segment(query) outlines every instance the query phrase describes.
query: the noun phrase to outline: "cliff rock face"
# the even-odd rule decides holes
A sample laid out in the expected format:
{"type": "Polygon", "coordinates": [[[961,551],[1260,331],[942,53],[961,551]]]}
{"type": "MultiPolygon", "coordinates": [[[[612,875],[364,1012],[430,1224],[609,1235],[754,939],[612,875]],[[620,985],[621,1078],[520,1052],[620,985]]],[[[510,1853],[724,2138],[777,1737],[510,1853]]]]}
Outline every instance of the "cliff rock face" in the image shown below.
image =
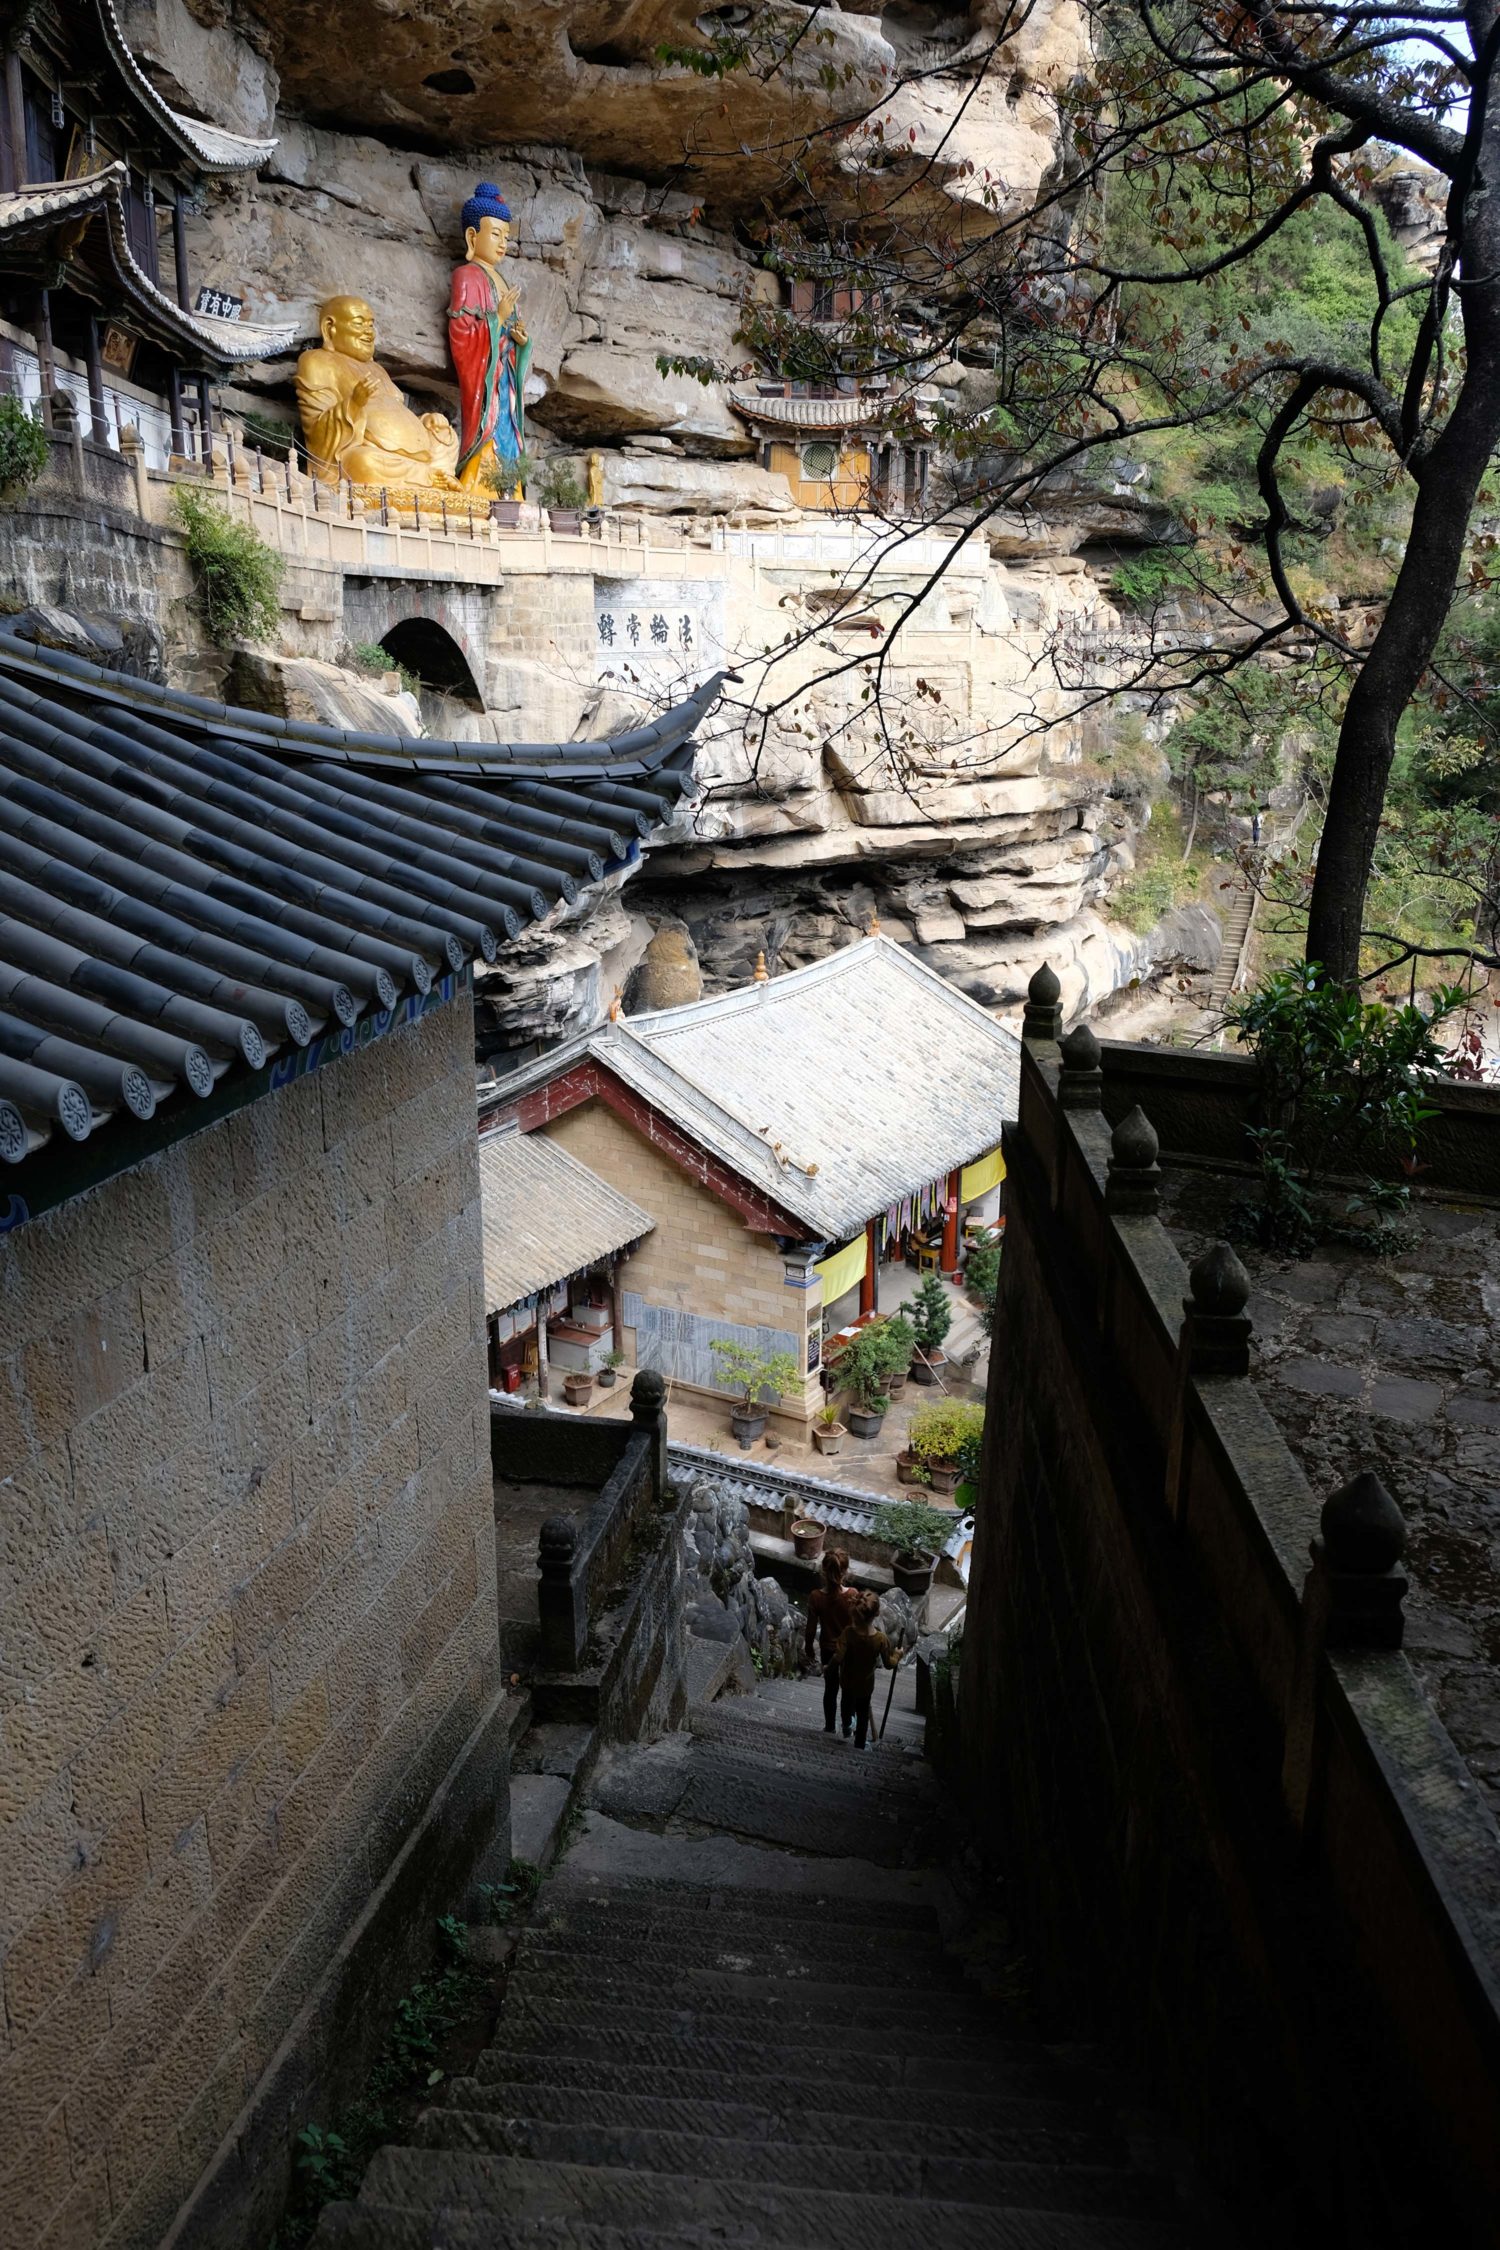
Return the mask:
{"type": "MultiPolygon", "coordinates": [[[[698,17],[688,0],[415,0],[325,0],[125,0],[128,36],[174,102],[239,130],[280,135],[262,177],[214,184],[193,224],[196,274],[243,297],[250,318],[295,319],[311,339],[322,298],[357,291],[376,309],[379,356],[421,405],[454,403],[443,320],[464,199],[479,176],[497,180],[516,217],[511,256],[533,347],[530,417],[542,449],[601,449],[610,507],[776,523],[794,515],[787,484],[748,459],[755,442],[719,388],[659,374],[658,354],[736,358],[742,304],[778,293],[736,223],[759,206],[801,135],[868,113],[884,87],[884,178],[962,207],[968,233],[995,223],[987,196],[1028,201],[1058,161],[1055,96],[1087,63],[1084,22],[1075,0],[1044,0],[1008,32],[978,87],[957,68],[996,36],[998,0],[956,15],[916,3],[884,16],[776,5],[698,17]],[[805,33],[790,67],[708,80],[660,55],[736,21],[751,43],[805,33]]],[[[839,617],[840,572],[788,559],[731,571],[698,615],[700,641],[746,669],[745,709],[728,706],[705,753],[706,798],[619,897],[535,933],[483,984],[497,1046],[524,1045],[601,1016],[615,988],[645,991],[641,963],[654,929],[682,932],[710,990],[748,975],[762,946],[775,967],[795,966],[858,933],[872,914],[988,1006],[1015,1007],[1038,959],[1052,958],[1075,1012],[1150,966],[1151,948],[1100,918],[1108,883],[1130,861],[1131,807],[1108,793],[1107,761],[1091,760],[1042,659],[1051,635],[1115,623],[1078,549],[1162,532],[1126,488],[1058,492],[1024,520],[1000,519],[907,623],[883,677],[884,735],[864,708],[867,674],[841,662],[921,574],[886,574],[865,618],[839,617]],[[762,674],[758,659],[793,635],[801,653],[762,674]]],[[[544,698],[537,655],[517,649],[515,695],[493,695],[464,731],[545,732],[567,723],[544,698]]],[[[372,693],[277,669],[266,694],[372,693]]],[[[656,601],[659,588],[595,588],[596,604],[656,601]]],[[[244,379],[287,401],[289,362],[244,379]]],[[[852,180],[863,143],[826,140],[852,180]]],[[[581,642],[564,669],[586,683],[596,659],[581,642]]]]}

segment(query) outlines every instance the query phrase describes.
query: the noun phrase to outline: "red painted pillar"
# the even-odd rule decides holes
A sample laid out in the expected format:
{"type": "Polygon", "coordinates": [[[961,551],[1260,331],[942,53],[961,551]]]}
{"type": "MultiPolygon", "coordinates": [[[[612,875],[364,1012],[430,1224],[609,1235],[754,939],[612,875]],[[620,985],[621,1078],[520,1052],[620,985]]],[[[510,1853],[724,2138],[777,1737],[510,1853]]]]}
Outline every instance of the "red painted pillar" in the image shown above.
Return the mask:
{"type": "Polygon", "coordinates": [[[860,1285],[860,1313],[862,1317],[877,1311],[878,1279],[876,1220],[870,1219],[866,1226],[866,1255],[865,1268],[860,1285]]]}
{"type": "Polygon", "coordinates": [[[957,1273],[959,1262],[959,1199],[960,1173],[956,1168],[948,1176],[944,1227],[941,1259],[943,1272],[950,1276],[957,1273]]]}

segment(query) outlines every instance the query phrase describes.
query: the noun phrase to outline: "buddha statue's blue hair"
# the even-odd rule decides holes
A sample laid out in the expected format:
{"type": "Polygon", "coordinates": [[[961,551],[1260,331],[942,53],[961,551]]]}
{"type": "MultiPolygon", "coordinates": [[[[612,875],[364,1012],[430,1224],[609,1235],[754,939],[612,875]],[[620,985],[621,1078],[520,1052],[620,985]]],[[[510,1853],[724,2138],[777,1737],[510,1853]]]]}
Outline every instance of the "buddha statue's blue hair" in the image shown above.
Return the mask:
{"type": "Polygon", "coordinates": [[[462,207],[462,224],[465,229],[476,228],[484,218],[494,218],[509,222],[512,215],[497,186],[492,183],[480,182],[462,207]]]}

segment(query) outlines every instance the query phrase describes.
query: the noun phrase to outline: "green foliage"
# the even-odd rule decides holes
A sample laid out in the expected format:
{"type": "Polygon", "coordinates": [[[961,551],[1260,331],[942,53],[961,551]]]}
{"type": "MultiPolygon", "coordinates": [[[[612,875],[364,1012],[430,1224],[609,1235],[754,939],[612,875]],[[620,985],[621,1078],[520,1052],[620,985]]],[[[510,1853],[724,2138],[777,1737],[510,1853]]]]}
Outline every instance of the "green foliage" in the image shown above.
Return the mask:
{"type": "Polygon", "coordinates": [[[296,433],[292,425],[249,409],[241,416],[243,440],[247,447],[276,453],[279,458],[285,458],[291,451],[296,441],[296,433]]]}
{"type": "Polygon", "coordinates": [[[877,1506],[872,1527],[873,1537],[903,1555],[938,1557],[956,1526],[956,1517],[919,1502],[887,1501],[877,1506]]]}
{"type": "Polygon", "coordinates": [[[420,678],[390,655],[380,643],[351,644],[349,653],[352,660],[359,669],[373,673],[385,674],[395,671],[399,676],[403,691],[414,696],[419,695],[422,684],[420,678]]]}
{"type": "Polygon", "coordinates": [[[1191,589],[1200,583],[1200,576],[1178,549],[1164,547],[1147,549],[1114,564],[1111,575],[1113,590],[1120,604],[1129,610],[1152,612],[1173,594],[1191,589]]]}
{"type": "Polygon", "coordinates": [[[908,1449],[925,1465],[957,1465],[962,1447],[969,1441],[977,1441],[982,1433],[984,1414],[983,1405],[948,1399],[941,1399],[920,1407],[912,1418],[908,1435],[908,1449]]]}
{"type": "Polygon", "coordinates": [[[999,1242],[980,1242],[969,1252],[965,1272],[966,1287],[977,1302],[985,1334],[993,1335],[1002,1250],[999,1242]]]}
{"type": "Polygon", "coordinates": [[[542,1870],[528,1859],[511,1857],[504,1880],[497,1883],[479,1885],[479,1894],[490,1922],[507,1925],[529,1910],[535,1899],[542,1880],[542,1870]]]}
{"type": "Polygon", "coordinates": [[[567,510],[580,510],[587,506],[587,490],[569,461],[548,461],[541,474],[538,489],[538,498],[548,509],[567,510]]]}
{"type": "Polygon", "coordinates": [[[910,1319],[914,1330],[917,1349],[925,1355],[931,1355],[941,1347],[952,1326],[953,1312],[947,1293],[937,1275],[930,1273],[923,1275],[913,1299],[903,1301],[899,1310],[910,1319]]]}
{"type": "Polygon", "coordinates": [[[1130,929],[1144,935],[1167,913],[1200,895],[1206,870],[1205,860],[1196,854],[1183,862],[1180,828],[1169,803],[1159,803],[1136,839],[1136,863],[1130,875],[1109,895],[1108,910],[1130,929]]]}
{"type": "Polygon", "coordinates": [[[184,532],[187,553],[205,622],[216,644],[234,638],[269,640],[279,627],[279,592],[285,568],[283,559],[247,525],[234,521],[224,510],[190,485],[178,484],[173,495],[174,512],[184,532]]]}
{"type": "Polygon", "coordinates": [[[911,1332],[906,1323],[893,1335],[893,1322],[883,1320],[858,1329],[840,1354],[835,1371],[840,1386],[847,1389],[857,1409],[869,1413],[883,1413],[889,1406],[888,1386],[892,1376],[905,1372],[911,1361],[911,1332]]]}
{"type": "Polygon", "coordinates": [[[768,1392],[773,1399],[786,1397],[798,1387],[800,1376],[795,1360],[789,1353],[765,1354],[731,1340],[713,1339],[710,1344],[722,1386],[738,1394],[747,1411],[762,1402],[768,1392]]]}
{"type": "Polygon", "coordinates": [[[511,460],[492,453],[480,473],[484,486],[498,498],[511,499],[518,485],[523,498],[536,469],[535,457],[525,447],[511,460]]]}
{"type": "Polygon", "coordinates": [[[0,491],[16,497],[34,484],[47,466],[50,455],[50,440],[41,424],[17,398],[3,396],[0,400],[0,491]]]}
{"type": "Polygon", "coordinates": [[[1306,1256],[1319,1241],[1335,1234],[1378,1250],[1390,1246],[1394,1220],[1406,1205],[1410,1189],[1396,1174],[1414,1172],[1419,1128],[1434,1113],[1426,1097],[1428,1084],[1444,1067],[1434,1028],[1465,1004],[1461,987],[1440,988],[1430,1014],[1414,1005],[1388,1007],[1323,978],[1315,963],[1277,971],[1229,1009],[1229,1018],[1257,1063],[1260,1124],[1249,1129],[1260,1169],[1260,1202],[1246,1214],[1247,1229],[1266,1245],[1306,1256]],[[1332,1201],[1337,1182],[1357,1183],[1339,1214],[1332,1201]]]}

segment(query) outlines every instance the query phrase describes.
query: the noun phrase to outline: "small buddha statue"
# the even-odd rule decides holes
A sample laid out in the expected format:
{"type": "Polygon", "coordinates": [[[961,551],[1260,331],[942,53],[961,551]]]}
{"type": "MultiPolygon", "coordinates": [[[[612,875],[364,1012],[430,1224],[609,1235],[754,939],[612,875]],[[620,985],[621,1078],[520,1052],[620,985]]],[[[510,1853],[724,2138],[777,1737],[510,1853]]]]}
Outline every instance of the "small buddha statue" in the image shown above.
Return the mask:
{"type": "Polygon", "coordinates": [[[456,490],[457,435],[446,417],[435,412],[419,416],[408,406],[390,375],[374,361],[375,321],[370,305],[356,296],[331,297],[320,308],[321,346],[302,353],[296,369],[296,391],[311,471],[320,482],[400,489],[456,490]]]}

